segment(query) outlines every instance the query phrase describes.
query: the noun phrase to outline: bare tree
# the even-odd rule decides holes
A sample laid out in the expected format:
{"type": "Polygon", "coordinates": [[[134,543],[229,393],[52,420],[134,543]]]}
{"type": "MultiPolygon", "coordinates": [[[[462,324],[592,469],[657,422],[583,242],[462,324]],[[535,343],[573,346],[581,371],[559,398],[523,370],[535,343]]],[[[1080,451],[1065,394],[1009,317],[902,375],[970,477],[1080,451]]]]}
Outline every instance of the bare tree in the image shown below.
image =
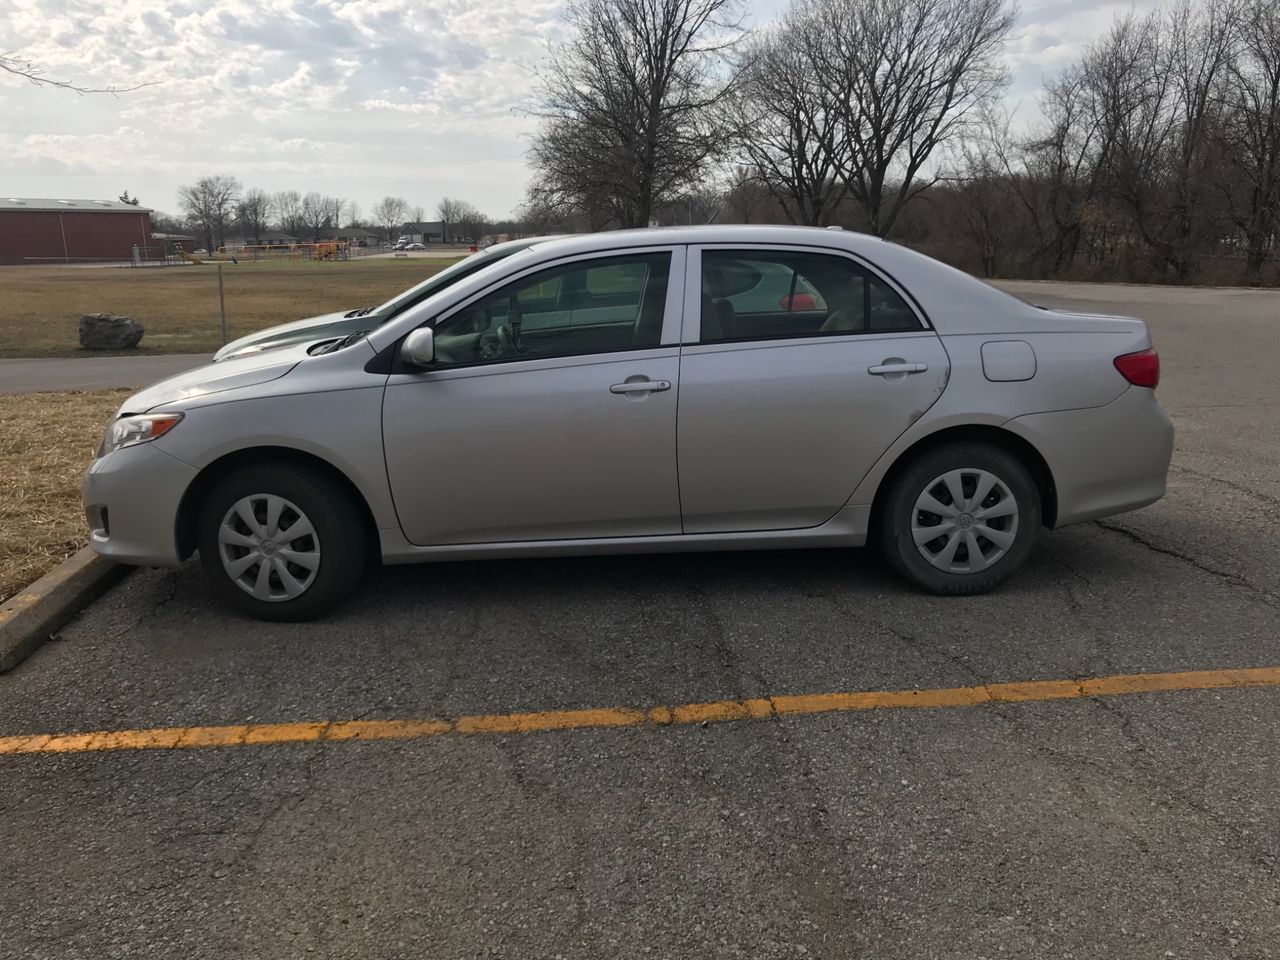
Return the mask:
{"type": "Polygon", "coordinates": [[[809,225],[829,224],[834,212],[850,191],[845,173],[851,165],[851,141],[845,126],[850,93],[836,79],[822,73],[828,55],[821,7],[803,1],[792,9],[775,29],[759,37],[741,59],[739,81],[725,100],[725,114],[736,151],[766,189],[779,201],[793,222],[809,225]]]}
{"type": "Polygon", "coordinates": [[[1098,124],[1087,108],[1083,72],[1073,66],[1053,81],[1047,81],[1040,103],[1045,122],[1021,146],[1022,164],[1019,170],[1012,149],[1000,149],[1000,162],[1017,198],[1027,212],[1037,239],[1029,258],[1038,265],[1037,271],[1055,275],[1072,264],[1081,241],[1083,212],[1098,194],[1100,173],[1098,124]]]}
{"type": "Polygon", "coordinates": [[[191,223],[204,235],[207,249],[211,251],[224,242],[227,227],[234,213],[242,185],[236,178],[223,174],[199,179],[194,185],[181,186],[178,192],[180,204],[191,223]]]}
{"type": "Polygon", "coordinates": [[[466,209],[469,205],[462,201],[451,198],[445,197],[437,205],[435,212],[436,216],[442,223],[442,239],[448,243],[452,238],[451,229],[458,225],[465,214],[466,209]]]}
{"type": "Polygon", "coordinates": [[[93,87],[67,80],[55,79],[47,75],[45,69],[25,58],[10,52],[0,53],[0,71],[22,78],[37,86],[56,88],[70,91],[79,94],[106,94],[115,95],[135,91],[144,87],[156,85],[156,81],[142,83],[126,86],[93,87]]]}
{"type": "Polygon", "coordinates": [[[292,237],[299,238],[303,235],[306,225],[302,212],[302,198],[297,190],[283,190],[271,194],[270,205],[271,214],[282,231],[292,237]]]}
{"type": "Polygon", "coordinates": [[[1216,127],[1216,95],[1232,53],[1236,31],[1236,8],[1229,3],[1193,9],[1185,0],[1165,15],[1156,12],[1140,20],[1131,15],[1117,21],[1109,33],[1090,47],[1084,61],[1084,78],[1099,135],[1100,161],[1108,193],[1125,209],[1136,237],[1158,263],[1182,281],[1189,279],[1208,235],[1214,231],[1209,189],[1213,139],[1207,133],[1216,127]]]}
{"type": "Polygon", "coordinates": [[[300,209],[300,217],[308,234],[313,241],[320,240],[327,227],[333,223],[333,211],[332,199],[324,196],[316,191],[310,191],[302,197],[300,209]]]}
{"type": "Polygon", "coordinates": [[[725,91],[717,73],[739,31],[736,0],[573,0],[569,8],[572,35],[557,49],[540,77],[542,123],[529,155],[536,174],[531,196],[546,208],[572,207],[584,210],[596,223],[607,216],[623,226],[646,226],[657,205],[695,184],[722,141],[712,109],[725,91]]]}
{"type": "Polygon", "coordinates": [[[1280,228],[1280,9],[1270,0],[1252,0],[1245,10],[1240,33],[1239,52],[1228,67],[1228,77],[1223,94],[1224,117],[1222,127],[1228,163],[1219,180],[1228,202],[1231,217],[1245,241],[1245,278],[1250,284],[1260,284],[1263,266],[1271,254],[1280,228]]]}
{"type": "Polygon", "coordinates": [[[746,166],[738,166],[729,174],[724,197],[725,208],[720,218],[721,222],[738,223],[766,222],[761,219],[768,204],[769,195],[755,170],[746,166]]]}
{"type": "Polygon", "coordinates": [[[962,135],[974,115],[1004,88],[1008,78],[999,58],[1016,18],[1015,9],[1004,0],[815,0],[813,12],[825,37],[817,67],[825,81],[848,95],[845,123],[849,142],[845,172],[852,194],[864,207],[870,232],[886,236],[905,205],[934,180],[920,176],[933,151],[962,135]]]}
{"type": "Polygon", "coordinates": [[[463,201],[460,210],[455,213],[456,222],[462,234],[462,238],[473,243],[479,243],[492,224],[491,219],[476,207],[468,202],[463,201]]]}
{"type": "Polygon", "coordinates": [[[445,197],[436,207],[436,216],[442,221],[442,235],[446,242],[462,240],[478,243],[491,222],[490,218],[468,201],[445,197]]]}
{"type": "Polygon", "coordinates": [[[246,239],[252,238],[253,242],[260,244],[262,232],[267,228],[270,209],[270,198],[264,191],[254,188],[245,191],[237,203],[235,218],[241,231],[246,239]]]}
{"type": "Polygon", "coordinates": [[[954,192],[958,210],[957,223],[960,232],[967,236],[977,253],[983,276],[992,277],[999,275],[1015,233],[1010,207],[1016,204],[1013,196],[1014,188],[1005,172],[1003,156],[1008,152],[1011,141],[1008,115],[989,110],[984,113],[981,128],[961,145],[959,170],[954,179],[959,183],[954,192]]]}
{"type": "Polygon", "coordinates": [[[401,197],[384,196],[373,208],[372,215],[375,221],[386,233],[387,241],[393,240],[393,233],[399,230],[406,219],[408,208],[407,202],[401,197]]]}
{"type": "Polygon", "coordinates": [[[330,235],[335,234],[340,228],[344,212],[346,208],[346,201],[340,198],[324,196],[321,201],[321,209],[323,216],[321,232],[330,235]]]}
{"type": "Polygon", "coordinates": [[[1220,139],[1215,136],[1221,124],[1221,95],[1224,81],[1238,50],[1241,5],[1235,0],[1228,0],[1195,7],[1190,0],[1180,0],[1166,15],[1166,51],[1162,68],[1173,76],[1173,110],[1175,131],[1168,157],[1168,201],[1164,204],[1155,247],[1163,253],[1180,281],[1189,279],[1215,238],[1230,217],[1213,185],[1213,171],[1220,163],[1220,139]]]}

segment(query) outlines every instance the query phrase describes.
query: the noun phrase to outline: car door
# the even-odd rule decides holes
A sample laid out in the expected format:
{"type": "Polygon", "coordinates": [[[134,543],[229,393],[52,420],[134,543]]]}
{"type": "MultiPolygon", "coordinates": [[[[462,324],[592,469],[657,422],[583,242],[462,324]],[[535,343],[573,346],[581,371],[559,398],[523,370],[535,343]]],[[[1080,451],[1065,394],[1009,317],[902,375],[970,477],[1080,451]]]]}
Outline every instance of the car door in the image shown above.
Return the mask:
{"type": "Polygon", "coordinates": [[[684,247],[613,252],[529,268],[476,295],[433,322],[437,361],[428,369],[394,371],[384,392],[383,429],[388,477],[399,520],[409,542],[421,545],[641,536],[680,533],[675,437],[684,247]]]}
{"type": "Polygon", "coordinates": [[[838,251],[813,248],[709,245],[690,248],[687,266],[685,316],[679,390],[678,459],[684,533],[707,533],[808,528],[824,523],[841,508],[875,460],[943,393],[950,367],[940,340],[891,282],[856,259],[838,251]]]}

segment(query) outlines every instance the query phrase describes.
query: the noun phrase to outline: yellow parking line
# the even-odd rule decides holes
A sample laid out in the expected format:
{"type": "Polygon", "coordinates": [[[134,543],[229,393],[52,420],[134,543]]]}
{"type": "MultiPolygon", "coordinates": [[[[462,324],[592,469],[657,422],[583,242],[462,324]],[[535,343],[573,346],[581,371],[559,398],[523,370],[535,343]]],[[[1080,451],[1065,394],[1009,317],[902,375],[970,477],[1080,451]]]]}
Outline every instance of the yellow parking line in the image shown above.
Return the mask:
{"type": "Polygon", "coordinates": [[[553,731],[715,723],[866,710],[963,707],[991,703],[1017,703],[1150,693],[1280,685],[1280,667],[1102,676],[1083,680],[1043,680],[933,689],[819,693],[655,706],[646,710],[627,707],[597,708],[464,716],[448,719],[361,720],[182,727],[0,737],[0,755],[95,752],[117,750],[174,749],[361,740],[418,739],[449,734],[466,735],[520,734],[553,731]]]}

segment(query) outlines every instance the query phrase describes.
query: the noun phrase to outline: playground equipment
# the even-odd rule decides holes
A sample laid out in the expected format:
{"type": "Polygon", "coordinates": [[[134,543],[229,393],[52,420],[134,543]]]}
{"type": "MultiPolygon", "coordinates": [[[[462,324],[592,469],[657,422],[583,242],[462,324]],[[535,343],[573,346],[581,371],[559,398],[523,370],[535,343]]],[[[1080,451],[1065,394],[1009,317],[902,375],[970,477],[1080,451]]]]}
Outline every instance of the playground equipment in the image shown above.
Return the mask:
{"type": "Polygon", "coordinates": [[[294,261],[311,260],[348,260],[350,255],[350,244],[346,241],[331,240],[327,241],[303,242],[284,244],[250,244],[232,249],[220,246],[216,255],[221,259],[235,258],[239,260],[256,261],[277,259],[285,259],[294,261]]]}
{"type": "Polygon", "coordinates": [[[191,253],[180,247],[177,247],[176,252],[182,260],[195,264],[203,265],[208,262],[195,256],[191,253]]]}

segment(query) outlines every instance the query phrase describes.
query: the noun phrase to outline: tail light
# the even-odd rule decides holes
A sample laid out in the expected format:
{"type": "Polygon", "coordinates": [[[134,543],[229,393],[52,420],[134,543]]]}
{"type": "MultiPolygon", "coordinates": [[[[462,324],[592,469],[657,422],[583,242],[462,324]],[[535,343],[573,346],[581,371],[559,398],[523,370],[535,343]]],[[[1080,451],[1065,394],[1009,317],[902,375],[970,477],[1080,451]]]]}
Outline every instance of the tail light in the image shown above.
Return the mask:
{"type": "Polygon", "coordinates": [[[1153,348],[1119,356],[1113,361],[1116,368],[1131,385],[1154,388],[1158,385],[1160,376],[1159,354],[1153,348]]]}

